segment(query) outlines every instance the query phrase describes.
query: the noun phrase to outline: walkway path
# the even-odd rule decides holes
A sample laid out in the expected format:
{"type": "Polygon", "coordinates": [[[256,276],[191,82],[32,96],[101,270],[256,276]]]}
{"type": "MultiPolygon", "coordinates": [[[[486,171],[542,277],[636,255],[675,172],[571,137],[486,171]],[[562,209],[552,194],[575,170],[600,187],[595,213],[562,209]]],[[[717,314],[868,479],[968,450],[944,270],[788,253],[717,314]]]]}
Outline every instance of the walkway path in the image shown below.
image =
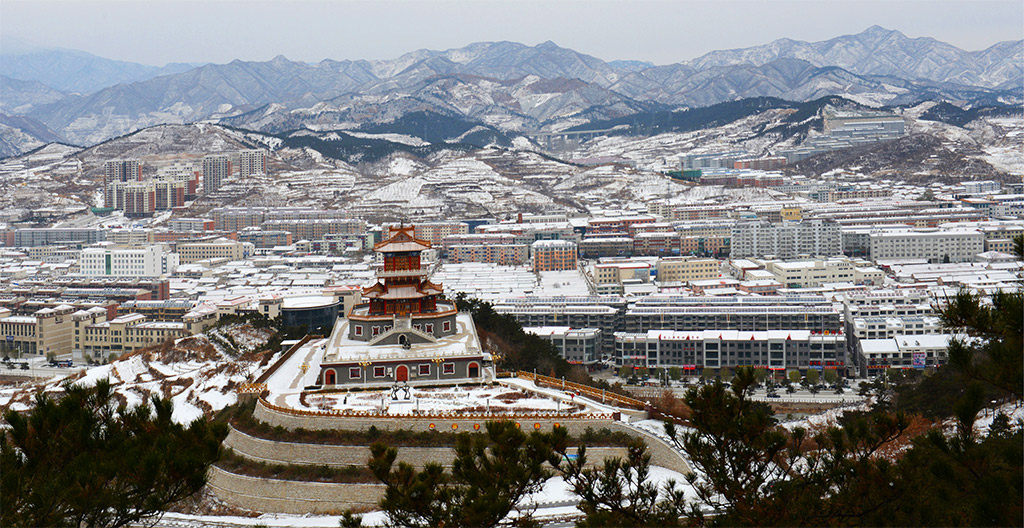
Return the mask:
{"type": "Polygon", "coordinates": [[[270,403],[278,406],[299,408],[299,395],[306,386],[315,384],[319,371],[324,352],[323,346],[326,342],[325,338],[310,341],[288,358],[267,381],[267,387],[270,392],[270,403]],[[304,374],[300,368],[304,363],[308,365],[308,369],[304,374]]]}

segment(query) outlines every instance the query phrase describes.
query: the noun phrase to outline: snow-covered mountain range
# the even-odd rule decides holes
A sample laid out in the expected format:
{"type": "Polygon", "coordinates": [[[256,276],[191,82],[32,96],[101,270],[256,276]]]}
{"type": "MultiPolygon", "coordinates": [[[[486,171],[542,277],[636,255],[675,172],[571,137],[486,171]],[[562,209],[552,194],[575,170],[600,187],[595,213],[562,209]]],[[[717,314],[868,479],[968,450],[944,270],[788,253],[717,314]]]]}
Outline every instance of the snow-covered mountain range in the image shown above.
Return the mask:
{"type": "MultiPolygon", "coordinates": [[[[801,102],[835,94],[879,105],[898,105],[939,98],[965,105],[998,102],[1014,104],[1024,100],[1024,60],[1021,42],[1003,42],[973,53],[933,39],[915,38],[875,26],[861,33],[813,43],[782,39],[760,47],[713,52],[688,62],[657,66],[635,61],[606,61],[548,42],[533,46],[512,42],[482,42],[451,50],[418,50],[390,60],[325,60],[313,65],[279,56],[269,61],[140,68],[136,63],[97,62],[98,57],[70,52],[4,56],[0,79],[0,111],[68,143],[87,145],[156,124],[213,121],[272,133],[304,128],[340,130],[391,123],[411,113],[424,112],[452,116],[509,133],[559,129],[651,111],[700,106],[763,95],[801,102]],[[87,85],[53,80],[89,77],[87,85]]],[[[46,142],[31,130],[20,127],[18,139],[8,123],[2,155],[15,154],[46,142]]]]}

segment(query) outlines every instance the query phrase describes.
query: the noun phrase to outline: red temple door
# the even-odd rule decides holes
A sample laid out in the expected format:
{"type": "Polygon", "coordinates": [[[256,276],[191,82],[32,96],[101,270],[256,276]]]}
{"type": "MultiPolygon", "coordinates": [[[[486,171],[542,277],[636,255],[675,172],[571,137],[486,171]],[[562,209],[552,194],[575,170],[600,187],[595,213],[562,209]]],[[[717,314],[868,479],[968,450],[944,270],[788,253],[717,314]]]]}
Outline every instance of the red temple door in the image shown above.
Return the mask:
{"type": "Polygon", "coordinates": [[[401,365],[396,368],[396,382],[408,382],[408,369],[405,365],[401,365]]]}

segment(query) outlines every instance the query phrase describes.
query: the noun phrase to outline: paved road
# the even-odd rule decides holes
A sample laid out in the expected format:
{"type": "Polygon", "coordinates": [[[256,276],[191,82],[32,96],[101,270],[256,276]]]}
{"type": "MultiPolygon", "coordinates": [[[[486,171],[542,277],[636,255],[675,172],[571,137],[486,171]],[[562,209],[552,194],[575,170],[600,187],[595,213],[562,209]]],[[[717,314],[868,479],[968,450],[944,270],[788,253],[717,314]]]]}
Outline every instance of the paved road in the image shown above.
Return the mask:
{"type": "Polygon", "coordinates": [[[6,376],[30,378],[50,378],[58,376],[69,376],[77,374],[80,371],[86,370],[87,366],[61,367],[37,366],[34,364],[30,363],[30,369],[24,370],[17,366],[18,361],[16,359],[13,364],[17,367],[12,369],[7,367],[6,365],[0,364],[0,376],[6,376]]]}

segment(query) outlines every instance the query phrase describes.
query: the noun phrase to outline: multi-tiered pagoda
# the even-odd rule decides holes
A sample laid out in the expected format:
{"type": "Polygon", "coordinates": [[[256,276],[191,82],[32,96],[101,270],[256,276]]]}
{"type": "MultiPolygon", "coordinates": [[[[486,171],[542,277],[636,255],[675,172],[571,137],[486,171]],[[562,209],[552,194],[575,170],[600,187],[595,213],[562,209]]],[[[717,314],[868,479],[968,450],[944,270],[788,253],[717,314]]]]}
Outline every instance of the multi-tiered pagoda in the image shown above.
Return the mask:
{"type": "MultiPolygon", "coordinates": [[[[387,332],[409,328],[437,338],[454,333],[456,311],[453,304],[444,300],[442,286],[428,281],[428,272],[421,262],[420,254],[431,246],[430,242],[414,238],[414,227],[390,228],[389,238],[375,245],[374,250],[383,255],[383,268],[377,273],[378,283],[363,290],[363,297],[369,300],[368,304],[356,306],[348,316],[350,323],[350,338],[363,341],[370,341],[387,332]]],[[[414,335],[405,335],[412,342],[418,341],[414,335]]]]}
{"type": "Polygon", "coordinates": [[[377,272],[377,282],[362,291],[365,302],[354,306],[341,324],[336,325],[327,344],[318,381],[324,387],[347,385],[377,386],[396,383],[443,384],[483,381],[485,366],[490,364],[490,357],[482,351],[470,314],[458,314],[455,304],[443,298],[443,286],[431,282],[420,257],[421,253],[431,247],[430,242],[415,238],[413,226],[390,227],[389,238],[375,245],[374,250],[383,255],[383,267],[377,272]]]}

